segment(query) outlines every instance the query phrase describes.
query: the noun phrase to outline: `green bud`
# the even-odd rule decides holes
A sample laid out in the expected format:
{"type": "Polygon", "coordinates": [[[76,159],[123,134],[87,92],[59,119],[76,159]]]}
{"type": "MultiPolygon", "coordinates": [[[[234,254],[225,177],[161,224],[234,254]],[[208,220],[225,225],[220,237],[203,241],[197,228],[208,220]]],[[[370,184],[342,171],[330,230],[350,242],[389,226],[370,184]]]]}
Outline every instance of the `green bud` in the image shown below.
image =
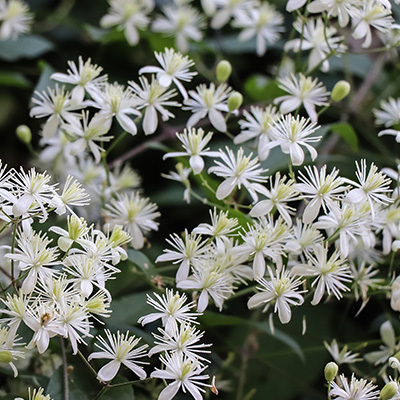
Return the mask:
{"type": "Polygon", "coordinates": [[[232,67],[228,60],[223,60],[218,63],[216,71],[217,79],[220,83],[223,83],[227,81],[232,71],[232,67]]]}
{"type": "Polygon", "coordinates": [[[333,381],[336,376],[338,372],[338,365],[334,362],[330,362],[328,363],[327,363],[324,369],[324,375],[327,382],[329,382],[333,381]]]}
{"type": "Polygon", "coordinates": [[[380,393],[380,399],[383,400],[388,400],[392,398],[396,395],[398,388],[398,386],[396,382],[392,381],[388,383],[382,388],[382,389],[380,393]]]}
{"type": "Polygon", "coordinates": [[[0,362],[3,363],[10,363],[12,361],[13,357],[11,352],[9,351],[3,350],[1,351],[0,352],[0,362]]]}
{"type": "Polygon", "coordinates": [[[243,97],[241,93],[237,92],[233,92],[229,97],[227,102],[229,111],[231,112],[237,109],[242,105],[243,101],[243,97]]]}
{"type": "Polygon", "coordinates": [[[32,135],[31,131],[29,127],[25,125],[21,125],[17,127],[16,131],[17,137],[18,137],[20,141],[27,144],[31,142],[32,135]]]}
{"type": "Polygon", "coordinates": [[[346,81],[344,80],[340,80],[342,81],[337,82],[334,87],[332,91],[331,96],[332,101],[336,102],[340,101],[346,97],[350,92],[351,88],[350,84],[346,81]]]}

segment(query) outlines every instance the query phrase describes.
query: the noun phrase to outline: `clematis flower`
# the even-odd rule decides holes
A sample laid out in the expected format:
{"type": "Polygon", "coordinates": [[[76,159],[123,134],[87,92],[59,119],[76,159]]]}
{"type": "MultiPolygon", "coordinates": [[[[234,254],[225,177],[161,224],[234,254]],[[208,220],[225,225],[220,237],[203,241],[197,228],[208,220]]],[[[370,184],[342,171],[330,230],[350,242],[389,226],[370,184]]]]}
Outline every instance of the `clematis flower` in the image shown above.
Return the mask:
{"type": "Polygon", "coordinates": [[[148,345],[146,344],[136,348],[141,338],[136,338],[135,335],[129,336],[129,330],[124,334],[122,334],[118,330],[116,336],[106,329],[105,332],[107,340],[99,336],[95,337],[100,344],[96,343],[94,344],[103,351],[91,353],[88,358],[89,361],[93,359],[110,359],[111,361],[101,368],[98,372],[98,379],[104,382],[111,381],[117,374],[122,364],[128,368],[138,376],[142,380],[146,378],[146,373],[143,368],[139,364],[146,364],[145,362],[136,360],[145,356],[148,345]]]}
{"type": "Polygon", "coordinates": [[[200,128],[196,130],[194,127],[190,129],[185,129],[183,133],[176,133],[177,138],[179,139],[183,147],[187,151],[183,152],[171,152],[164,155],[163,159],[174,157],[186,156],[190,156],[189,163],[195,175],[199,174],[203,170],[204,166],[204,161],[202,157],[206,156],[213,157],[219,157],[220,153],[215,151],[211,151],[206,147],[212,138],[213,134],[214,133],[210,132],[204,137],[204,131],[200,128]]]}

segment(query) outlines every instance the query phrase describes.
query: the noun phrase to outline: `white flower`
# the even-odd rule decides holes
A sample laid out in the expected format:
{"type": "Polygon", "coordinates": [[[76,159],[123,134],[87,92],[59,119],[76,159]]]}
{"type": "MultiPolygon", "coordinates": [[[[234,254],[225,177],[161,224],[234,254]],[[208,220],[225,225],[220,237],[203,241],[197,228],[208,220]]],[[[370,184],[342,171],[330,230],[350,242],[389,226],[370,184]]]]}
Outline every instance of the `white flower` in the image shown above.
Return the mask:
{"type": "Polygon", "coordinates": [[[396,343],[396,335],[392,325],[389,321],[385,321],[380,327],[380,334],[383,345],[380,345],[380,349],[376,351],[370,352],[364,355],[365,360],[376,365],[383,364],[388,362],[389,358],[399,351],[400,347],[400,342],[396,343]]]}
{"type": "Polygon", "coordinates": [[[190,82],[197,72],[190,72],[190,68],[195,64],[192,60],[171,48],[172,49],[165,48],[164,53],[159,53],[155,52],[155,57],[162,67],[152,66],[145,66],[139,70],[139,74],[148,73],[157,73],[156,77],[160,84],[165,87],[169,87],[173,81],[182,95],[186,100],[187,94],[186,90],[180,81],[190,82]]]}
{"type": "Polygon", "coordinates": [[[266,312],[271,304],[274,304],[274,313],[278,312],[281,323],[285,324],[289,322],[291,318],[291,306],[298,306],[303,304],[304,300],[301,294],[305,292],[297,290],[302,283],[300,279],[293,276],[290,271],[284,269],[278,270],[274,273],[268,265],[269,280],[262,278],[258,279],[258,283],[263,287],[256,287],[259,291],[248,300],[248,308],[251,309],[265,305],[262,311],[266,312]]]}
{"type": "MultiPolygon", "coordinates": [[[[347,257],[349,253],[351,243],[357,246],[359,237],[363,240],[364,244],[368,244],[368,225],[370,220],[371,212],[370,207],[368,203],[361,203],[357,205],[353,205],[342,201],[341,206],[333,207],[328,215],[324,215],[320,216],[318,221],[313,224],[318,229],[326,229],[331,235],[334,232],[339,235],[339,239],[337,245],[340,251],[342,257],[347,257]]],[[[366,247],[371,247],[370,245],[366,247]]]]}
{"type": "Polygon", "coordinates": [[[317,156],[317,151],[310,145],[307,143],[313,143],[318,142],[321,138],[321,136],[310,137],[319,127],[316,123],[302,117],[297,116],[296,118],[290,114],[283,116],[271,126],[272,133],[270,142],[263,147],[270,149],[280,145],[282,153],[289,154],[292,164],[296,166],[302,165],[305,157],[304,152],[301,146],[306,147],[310,154],[313,162],[317,156]]]}
{"type": "Polygon", "coordinates": [[[389,10],[375,0],[366,0],[362,2],[362,7],[352,10],[352,22],[353,32],[352,36],[356,39],[361,39],[365,38],[362,47],[366,48],[370,47],[372,40],[372,36],[371,27],[372,27],[384,33],[390,30],[393,20],[390,10],[389,10]]]}
{"type": "Polygon", "coordinates": [[[338,20],[340,27],[344,27],[348,25],[350,18],[355,7],[359,6],[363,2],[359,0],[314,0],[308,5],[307,10],[311,13],[318,13],[327,12],[328,17],[338,18],[338,20]]]}
{"type": "Polygon", "coordinates": [[[156,300],[148,295],[147,298],[147,303],[154,307],[158,312],[149,314],[138,319],[138,323],[145,325],[159,319],[161,319],[163,327],[168,334],[173,335],[174,331],[178,329],[178,323],[197,323],[196,319],[199,313],[191,312],[191,310],[195,305],[194,301],[186,305],[187,298],[185,294],[180,295],[179,292],[174,293],[172,289],[166,289],[166,293],[161,296],[155,292],[154,294],[156,300]]]}
{"type": "Polygon", "coordinates": [[[15,39],[21,35],[28,33],[30,31],[33,20],[33,16],[29,11],[28,5],[24,2],[20,0],[0,0],[0,40],[15,39]]]}
{"type": "Polygon", "coordinates": [[[136,45],[139,41],[139,34],[138,29],[145,30],[149,23],[149,19],[148,14],[154,9],[154,2],[151,0],[109,0],[110,5],[110,9],[106,15],[102,17],[100,22],[101,26],[107,28],[117,26],[119,30],[124,30],[126,41],[132,46],[136,45]]]}
{"type": "Polygon", "coordinates": [[[329,68],[329,63],[328,59],[332,52],[336,54],[343,52],[346,48],[341,42],[345,39],[341,36],[336,36],[337,30],[332,26],[325,28],[325,24],[321,18],[310,20],[305,23],[300,19],[296,20],[293,25],[297,32],[302,35],[302,39],[295,39],[288,41],[285,45],[285,51],[292,49],[297,52],[304,50],[311,50],[308,63],[308,72],[321,65],[322,72],[327,72],[329,68]]]}
{"type": "Polygon", "coordinates": [[[85,190],[79,182],[70,175],[68,175],[62,191],[61,195],[57,195],[51,200],[51,205],[56,207],[55,211],[59,216],[65,213],[67,209],[73,213],[71,206],[85,206],[90,204],[90,196],[85,190]]]}
{"type": "Polygon", "coordinates": [[[210,361],[197,353],[211,353],[206,348],[211,346],[211,344],[198,343],[203,337],[205,332],[198,330],[193,326],[187,323],[182,323],[178,329],[174,331],[172,335],[159,328],[159,331],[162,335],[153,334],[155,341],[155,345],[149,352],[149,357],[158,352],[182,353],[193,361],[206,362],[210,361]]]}
{"type": "Polygon", "coordinates": [[[90,94],[94,91],[98,91],[107,80],[107,76],[100,76],[103,68],[92,63],[90,58],[84,63],[82,58],[80,55],[78,60],[79,64],[78,68],[73,61],[68,61],[69,68],[67,74],[61,73],[54,73],[51,75],[51,79],[64,83],[69,83],[75,86],[71,94],[74,102],[79,103],[83,101],[85,96],[85,91],[90,94]]]}
{"type": "Polygon", "coordinates": [[[181,387],[185,394],[187,390],[192,395],[195,400],[202,400],[203,398],[200,392],[205,392],[204,389],[198,386],[211,386],[200,381],[209,379],[209,375],[200,375],[205,370],[206,366],[204,366],[186,356],[181,353],[174,353],[171,355],[166,353],[165,357],[161,356],[160,358],[161,362],[165,365],[165,369],[157,369],[151,373],[150,377],[162,379],[175,380],[160,392],[158,400],[172,400],[181,387]]]}
{"type": "Polygon", "coordinates": [[[221,211],[217,214],[217,211],[215,207],[214,210],[209,212],[211,219],[211,224],[201,223],[197,228],[193,229],[193,233],[196,233],[210,236],[216,239],[217,243],[223,239],[226,239],[228,236],[235,235],[235,231],[239,228],[237,218],[228,218],[228,211],[225,212],[221,211]]]}
{"type": "Polygon", "coordinates": [[[266,2],[262,2],[252,7],[236,9],[234,13],[234,19],[232,26],[243,29],[238,38],[239,41],[245,41],[251,39],[252,37],[256,37],[256,47],[257,55],[260,56],[264,55],[267,49],[267,44],[275,43],[280,38],[280,32],[284,31],[283,23],[284,19],[282,14],[276,11],[275,7],[266,2]]]}
{"type": "Polygon", "coordinates": [[[13,196],[14,195],[12,211],[15,217],[19,217],[27,214],[31,214],[35,213],[42,214],[40,222],[44,222],[47,218],[48,214],[47,209],[48,205],[51,204],[52,199],[56,194],[54,185],[49,184],[51,177],[46,172],[42,173],[38,173],[34,168],[31,168],[28,173],[24,173],[22,166],[20,172],[17,172],[12,176],[11,180],[14,190],[13,196]]]}
{"type": "Polygon", "coordinates": [[[60,88],[57,84],[55,89],[48,88],[48,93],[44,92],[40,93],[36,90],[35,95],[37,96],[32,98],[32,103],[36,105],[30,110],[30,116],[37,118],[49,117],[43,128],[43,138],[48,139],[55,135],[60,124],[64,122],[75,123],[79,119],[79,115],[73,112],[78,109],[81,109],[83,105],[81,102],[76,103],[74,99],[71,97],[71,93],[65,91],[64,87],[60,88]]]}
{"type": "Polygon", "coordinates": [[[85,254],[74,254],[67,257],[63,262],[64,266],[63,270],[69,274],[71,282],[76,283],[82,295],[86,298],[92,294],[94,285],[101,290],[102,290],[111,298],[108,292],[105,288],[105,282],[110,278],[112,274],[116,272],[115,270],[106,269],[104,264],[93,258],[92,258],[85,254]]]}
{"type": "Polygon", "coordinates": [[[372,383],[364,379],[358,380],[353,374],[349,383],[346,377],[343,374],[339,376],[341,385],[340,387],[335,381],[330,382],[331,390],[330,388],[329,395],[335,400],[377,400],[379,397],[379,390],[373,390],[378,387],[372,383]]]}
{"type": "MultiPolygon", "coordinates": [[[[387,128],[395,126],[398,127],[398,124],[400,124],[400,98],[395,99],[390,97],[387,101],[383,100],[380,104],[380,109],[373,109],[376,120],[376,124],[383,125],[387,128]]],[[[397,136],[395,137],[396,142],[400,142],[400,131],[397,129],[385,129],[379,132],[378,137],[386,134],[397,136]]]]}
{"type": "Polygon", "coordinates": [[[177,287],[183,289],[189,289],[199,291],[200,293],[197,303],[197,310],[202,313],[208,306],[210,298],[214,301],[215,305],[222,311],[223,302],[232,294],[234,289],[232,276],[223,267],[219,261],[219,259],[212,256],[207,257],[194,265],[193,272],[188,278],[177,283],[177,287]]]}
{"type": "Polygon", "coordinates": [[[127,132],[133,135],[137,134],[137,128],[134,121],[132,120],[131,116],[141,117],[141,113],[136,108],[137,104],[131,92],[128,88],[125,90],[123,86],[116,83],[112,84],[107,83],[101,92],[93,92],[92,94],[93,101],[87,101],[87,104],[92,106],[101,110],[100,114],[106,118],[110,118],[115,117],[120,126],[127,132]]]}
{"type": "Polygon", "coordinates": [[[187,40],[200,41],[203,36],[201,30],[204,26],[204,21],[203,17],[199,12],[199,11],[190,5],[183,2],[177,5],[168,5],[162,8],[165,16],[160,16],[156,18],[152,25],[152,31],[157,32],[164,33],[170,36],[174,36],[177,48],[182,52],[187,52],[189,45],[187,40]]]}
{"type": "Polygon", "coordinates": [[[167,241],[175,250],[166,249],[162,255],[158,256],[155,262],[173,261],[174,264],[181,263],[176,274],[176,280],[178,282],[187,278],[190,271],[190,265],[195,263],[204,258],[204,255],[209,246],[206,241],[202,241],[202,237],[193,232],[189,234],[186,229],[182,238],[175,234],[170,236],[172,240],[167,239],[167,241]]]}
{"type": "Polygon", "coordinates": [[[368,300],[368,290],[371,288],[377,288],[381,286],[383,282],[383,279],[373,277],[379,273],[379,270],[375,268],[374,264],[366,266],[366,262],[364,261],[357,266],[352,263],[350,265],[354,281],[353,289],[356,301],[360,298],[362,299],[363,303],[361,307],[365,305],[368,300]]]}
{"type": "Polygon", "coordinates": [[[39,353],[40,354],[44,353],[48,348],[51,338],[57,335],[64,336],[66,332],[62,325],[58,315],[55,311],[53,307],[38,302],[33,306],[28,307],[27,314],[24,319],[24,323],[32,330],[35,332],[30,342],[26,347],[30,350],[36,346],[39,353]]]}
{"type": "Polygon", "coordinates": [[[211,27],[216,30],[221,28],[228,23],[230,19],[234,14],[240,10],[245,9],[251,8],[255,5],[255,1],[251,0],[214,0],[218,8],[213,17],[211,21],[211,27]]]}
{"type": "Polygon", "coordinates": [[[65,330],[65,336],[69,338],[74,354],[78,353],[78,343],[84,342],[81,336],[85,337],[90,336],[90,329],[92,325],[89,321],[89,314],[85,307],[80,303],[80,302],[76,301],[71,303],[63,302],[61,304],[60,318],[61,324],[65,330]]]}
{"type": "Polygon", "coordinates": [[[186,152],[171,152],[164,155],[163,159],[171,157],[190,156],[189,163],[195,175],[200,173],[204,167],[204,160],[201,158],[205,156],[214,157],[219,157],[220,153],[215,151],[211,151],[206,147],[212,138],[213,134],[214,133],[210,132],[204,137],[204,131],[200,128],[196,130],[195,128],[185,129],[183,133],[176,133],[177,138],[179,139],[182,145],[186,152]]]}
{"type": "Polygon", "coordinates": [[[239,123],[241,130],[240,134],[234,138],[234,143],[239,144],[252,139],[256,140],[259,156],[261,161],[266,160],[270,150],[265,148],[265,144],[269,142],[272,136],[271,127],[275,121],[279,119],[280,115],[275,107],[271,105],[268,106],[264,109],[258,106],[251,105],[249,113],[246,109],[243,112],[244,120],[240,120],[239,123]]]}
{"type": "Polygon", "coordinates": [[[215,160],[216,166],[209,168],[208,172],[226,178],[219,186],[216,193],[216,197],[221,200],[229,196],[237,186],[240,190],[242,185],[248,190],[254,201],[257,201],[258,197],[256,192],[264,192],[264,187],[259,183],[264,182],[268,179],[262,175],[266,170],[262,169],[258,159],[258,157],[252,159],[252,154],[245,156],[242,148],[240,148],[235,156],[232,150],[226,147],[226,153],[220,150],[220,156],[222,161],[215,160]]]}
{"type": "Polygon", "coordinates": [[[54,265],[58,263],[58,252],[56,247],[50,248],[47,246],[52,242],[45,234],[37,233],[33,231],[26,233],[22,231],[18,231],[17,241],[18,247],[15,253],[10,253],[5,255],[6,257],[19,262],[19,266],[20,270],[28,273],[21,287],[22,292],[26,294],[32,292],[36,284],[38,277],[43,281],[44,281],[55,272],[46,266],[54,265]]]}
{"type": "Polygon", "coordinates": [[[106,136],[110,129],[112,120],[109,115],[101,113],[96,113],[89,121],[89,113],[82,111],[82,119],[69,124],[63,124],[62,129],[66,134],[77,137],[71,147],[71,153],[74,155],[78,155],[89,149],[95,158],[96,163],[100,163],[101,159],[101,152],[105,151],[103,147],[97,143],[109,142],[114,136],[106,136]]]}
{"type": "Polygon", "coordinates": [[[289,0],[287,2],[286,9],[289,13],[290,12],[294,11],[304,6],[304,4],[308,1],[306,0],[289,0]]]}
{"type": "Polygon", "coordinates": [[[390,305],[391,303],[391,308],[396,311],[400,311],[400,278],[399,276],[393,281],[391,289],[391,300],[390,305]]]}
{"type": "Polygon", "coordinates": [[[356,173],[359,183],[346,179],[345,181],[357,187],[351,190],[346,196],[346,200],[352,203],[358,203],[368,201],[371,208],[372,218],[374,218],[374,202],[380,203],[386,205],[392,203],[393,199],[389,198],[386,194],[392,191],[390,188],[391,179],[380,171],[378,173],[378,169],[373,162],[367,175],[366,159],[361,159],[361,166],[356,162],[357,169],[356,173]]]}
{"type": "Polygon", "coordinates": [[[303,218],[304,223],[312,223],[319,213],[321,205],[325,213],[326,213],[336,207],[336,201],[341,201],[344,197],[344,193],[350,186],[344,186],[345,180],[338,175],[339,171],[334,167],[330,174],[326,175],[326,165],[323,165],[320,170],[315,166],[307,166],[305,167],[308,177],[304,175],[300,170],[299,175],[299,180],[302,182],[295,185],[296,189],[302,193],[303,198],[310,199],[303,213],[303,218]]]}
{"type": "Polygon", "coordinates": [[[168,106],[172,106],[176,107],[181,105],[175,101],[169,100],[176,95],[175,89],[167,91],[167,87],[161,85],[159,81],[152,76],[152,81],[149,83],[146,77],[139,77],[139,79],[141,86],[131,80],[129,83],[130,89],[135,95],[135,100],[138,110],[145,108],[145,113],[143,123],[143,129],[146,135],[154,133],[158,125],[158,120],[157,111],[161,114],[163,122],[171,118],[175,116],[164,107],[168,106]]]}
{"type": "Polygon", "coordinates": [[[111,381],[117,374],[122,364],[128,368],[133,372],[141,379],[146,379],[146,373],[142,367],[137,364],[145,364],[145,362],[136,360],[146,355],[145,350],[149,345],[143,345],[136,348],[141,338],[136,338],[135,335],[129,336],[129,330],[124,334],[122,334],[118,330],[116,336],[106,329],[105,331],[108,341],[98,335],[96,338],[100,344],[96,343],[96,346],[102,351],[89,354],[88,360],[97,359],[110,359],[111,361],[101,368],[98,372],[98,379],[104,382],[111,381]]]}
{"type": "Polygon", "coordinates": [[[333,294],[339,300],[342,296],[342,292],[351,290],[345,284],[352,281],[352,276],[349,267],[346,263],[346,260],[339,258],[339,254],[336,250],[328,260],[328,247],[318,244],[313,247],[314,255],[308,252],[308,264],[298,264],[293,267],[292,273],[296,275],[316,277],[312,283],[312,287],[316,285],[316,287],[311,305],[315,305],[320,302],[325,291],[326,290],[329,295],[333,294]]]}
{"type": "Polygon", "coordinates": [[[363,360],[357,357],[360,355],[357,353],[352,354],[351,351],[347,351],[348,349],[347,345],[345,346],[340,350],[338,345],[336,339],[333,339],[330,345],[325,341],[324,340],[324,345],[332,357],[335,362],[339,365],[344,364],[350,364],[359,361],[363,360]]]}
{"type": "Polygon", "coordinates": [[[192,171],[192,168],[185,168],[182,163],[177,163],[175,167],[176,167],[176,171],[172,171],[171,170],[169,174],[163,174],[162,172],[161,176],[165,178],[182,183],[185,187],[183,198],[187,203],[188,204],[190,204],[191,190],[191,186],[190,182],[189,177],[192,171]]]}
{"type": "Polygon", "coordinates": [[[274,103],[281,103],[280,108],[280,112],[284,114],[294,111],[303,105],[312,122],[316,122],[318,118],[316,113],[315,106],[324,106],[328,105],[329,93],[317,78],[313,79],[300,73],[299,75],[292,75],[288,77],[278,78],[278,86],[289,94],[284,96],[279,97],[274,100],[274,103]]]}
{"type": "Polygon", "coordinates": [[[154,203],[150,203],[149,198],[142,197],[139,192],[132,192],[128,193],[117,194],[117,198],[110,201],[110,203],[105,206],[104,214],[108,224],[112,227],[116,225],[121,225],[132,236],[131,245],[136,249],[141,249],[144,245],[144,234],[152,230],[158,230],[158,223],[153,221],[161,215],[157,210],[157,205],[154,203]]]}
{"type": "Polygon", "coordinates": [[[184,105],[183,110],[189,110],[193,112],[193,115],[187,120],[187,127],[193,127],[203,118],[208,117],[212,125],[218,130],[225,133],[227,130],[226,122],[222,112],[228,112],[227,100],[232,90],[228,85],[222,84],[216,87],[212,82],[208,88],[204,83],[197,86],[196,91],[189,91],[190,98],[184,100],[184,105]]]}
{"type": "Polygon", "coordinates": [[[255,279],[259,279],[263,277],[265,272],[265,257],[268,257],[273,260],[278,267],[278,269],[282,268],[282,257],[284,249],[284,244],[290,237],[290,231],[288,227],[280,217],[274,222],[271,216],[267,218],[260,218],[260,223],[256,223],[252,226],[249,226],[249,230],[244,234],[241,233],[244,243],[236,247],[236,252],[239,254],[243,254],[247,256],[254,255],[252,267],[253,267],[253,276],[255,279]]]}
{"type": "Polygon", "coordinates": [[[275,176],[275,183],[273,183],[273,178],[269,176],[270,189],[266,189],[261,193],[269,199],[265,200],[262,200],[256,203],[249,213],[252,217],[258,217],[267,215],[276,209],[282,217],[288,226],[292,225],[291,213],[294,213],[295,209],[287,205],[287,202],[294,201],[299,199],[294,180],[290,179],[286,182],[287,177],[283,176],[281,179],[280,172],[277,172],[275,176]]]}

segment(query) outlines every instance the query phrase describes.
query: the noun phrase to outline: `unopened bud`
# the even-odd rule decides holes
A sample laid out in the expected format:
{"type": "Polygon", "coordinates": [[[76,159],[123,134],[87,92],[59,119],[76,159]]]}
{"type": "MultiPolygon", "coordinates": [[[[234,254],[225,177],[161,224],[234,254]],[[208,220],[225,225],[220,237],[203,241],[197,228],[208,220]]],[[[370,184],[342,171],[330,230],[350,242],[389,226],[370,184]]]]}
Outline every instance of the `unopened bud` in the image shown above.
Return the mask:
{"type": "Polygon", "coordinates": [[[220,83],[223,83],[227,81],[232,71],[232,67],[229,61],[225,60],[223,60],[218,63],[216,71],[217,79],[220,83]]]}
{"type": "Polygon", "coordinates": [[[229,97],[227,102],[229,111],[231,112],[237,109],[242,105],[243,101],[243,97],[241,93],[237,92],[233,92],[229,97]]]}
{"type": "Polygon", "coordinates": [[[327,382],[329,382],[333,381],[336,376],[338,372],[338,365],[334,362],[330,362],[328,363],[327,363],[324,369],[324,375],[327,382]]]}
{"type": "Polygon", "coordinates": [[[392,381],[390,382],[388,382],[382,389],[380,393],[380,399],[383,400],[388,400],[394,397],[396,394],[398,390],[398,386],[396,382],[392,381]]]}
{"type": "Polygon", "coordinates": [[[17,136],[22,142],[27,144],[31,142],[32,136],[32,135],[31,131],[29,127],[25,125],[21,125],[17,127],[16,132],[17,136]]]}
{"type": "Polygon", "coordinates": [[[340,101],[346,97],[350,92],[351,88],[350,84],[346,81],[344,80],[340,80],[342,81],[337,82],[334,87],[332,91],[331,96],[332,101],[336,102],[340,101]]]}
{"type": "Polygon", "coordinates": [[[4,350],[0,351],[0,363],[10,363],[12,361],[13,357],[11,352],[9,351],[4,350]]]}

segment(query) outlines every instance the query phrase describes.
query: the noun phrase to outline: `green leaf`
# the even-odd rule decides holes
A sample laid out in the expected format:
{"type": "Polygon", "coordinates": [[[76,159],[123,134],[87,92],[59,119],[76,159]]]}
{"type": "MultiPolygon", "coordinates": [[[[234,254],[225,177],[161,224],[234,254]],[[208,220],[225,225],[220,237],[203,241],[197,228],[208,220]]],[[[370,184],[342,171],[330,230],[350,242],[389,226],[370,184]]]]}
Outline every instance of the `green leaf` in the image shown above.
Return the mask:
{"type": "Polygon", "coordinates": [[[131,325],[135,325],[140,317],[149,313],[154,312],[154,308],[147,304],[147,294],[153,293],[149,291],[143,291],[145,292],[136,293],[124,296],[118,299],[113,300],[112,304],[113,312],[107,322],[107,324],[117,324],[121,323],[131,325]]]}
{"type": "Polygon", "coordinates": [[[37,57],[41,56],[51,51],[54,47],[52,43],[48,40],[44,38],[39,36],[32,35],[30,36],[24,36],[14,40],[0,41],[0,59],[7,61],[12,62],[22,59],[33,59],[37,57]]]}
{"type": "MultiPolygon", "coordinates": [[[[81,365],[73,365],[72,372],[68,373],[69,383],[69,400],[90,400],[101,387],[93,376],[81,365]]],[[[51,398],[62,400],[65,398],[64,393],[64,371],[62,366],[55,370],[45,391],[45,395],[49,394],[51,398]]]]}
{"type": "Polygon", "coordinates": [[[210,312],[205,312],[203,316],[199,317],[198,320],[203,324],[210,327],[223,326],[233,326],[240,325],[254,328],[259,329],[265,333],[271,336],[285,344],[292,349],[295,354],[303,361],[305,360],[303,352],[301,348],[296,341],[289,336],[285,333],[275,328],[274,334],[272,334],[269,327],[268,322],[257,322],[247,319],[235,316],[232,316],[210,312]]]}
{"type": "Polygon", "coordinates": [[[0,72],[0,86],[7,86],[19,88],[29,88],[31,85],[29,81],[25,78],[23,74],[16,72],[0,72]]]}
{"type": "Polygon", "coordinates": [[[331,125],[330,126],[330,130],[335,133],[336,133],[341,136],[346,143],[353,149],[351,150],[357,151],[358,149],[358,140],[357,135],[352,126],[347,123],[336,123],[331,125]]]}
{"type": "Polygon", "coordinates": [[[250,98],[256,101],[265,101],[270,100],[285,94],[283,90],[279,88],[275,81],[263,75],[259,74],[254,74],[248,78],[245,82],[244,86],[245,94],[250,98]]]}
{"type": "Polygon", "coordinates": [[[128,249],[128,259],[136,266],[149,278],[153,277],[157,274],[155,268],[154,264],[149,260],[147,256],[140,251],[132,249],[128,249]]]}

